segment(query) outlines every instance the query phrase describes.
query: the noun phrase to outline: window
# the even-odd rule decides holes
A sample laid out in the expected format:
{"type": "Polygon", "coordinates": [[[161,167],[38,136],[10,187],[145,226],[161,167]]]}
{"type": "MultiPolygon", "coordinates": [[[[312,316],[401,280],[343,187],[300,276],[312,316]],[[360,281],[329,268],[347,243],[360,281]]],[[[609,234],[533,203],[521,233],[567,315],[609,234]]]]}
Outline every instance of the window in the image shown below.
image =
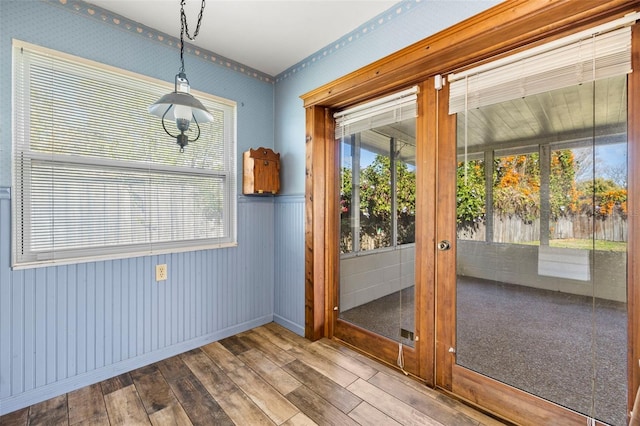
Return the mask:
{"type": "MultiPolygon", "coordinates": [[[[590,29],[578,34],[448,76],[450,87],[449,112],[457,115],[458,153],[457,218],[459,239],[552,246],[592,231],[596,225],[588,225],[593,218],[613,218],[606,223],[611,224],[626,216],[626,153],[626,103],[626,74],[631,72],[631,28],[622,22],[620,27],[590,29]],[[588,184],[594,172],[600,180],[599,186],[588,184]],[[612,150],[619,152],[614,156],[602,154],[612,150]],[[591,208],[594,198],[599,204],[591,208]]],[[[625,226],[611,226],[599,234],[622,240],[625,226]]]]}
{"type": "Polygon", "coordinates": [[[415,181],[416,177],[415,156],[416,88],[413,88],[336,114],[336,139],[340,142],[341,164],[340,177],[341,181],[340,202],[340,243],[341,253],[354,253],[394,247],[415,242],[415,181]]]}
{"type": "Polygon", "coordinates": [[[236,244],[235,103],[199,93],[198,97],[214,117],[214,122],[201,125],[201,137],[181,152],[173,139],[165,134],[157,118],[148,113],[146,108],[174,86],[127,72],[14,40],[14,59],[13,266],[78,261],[225,246],[236,244]]]}

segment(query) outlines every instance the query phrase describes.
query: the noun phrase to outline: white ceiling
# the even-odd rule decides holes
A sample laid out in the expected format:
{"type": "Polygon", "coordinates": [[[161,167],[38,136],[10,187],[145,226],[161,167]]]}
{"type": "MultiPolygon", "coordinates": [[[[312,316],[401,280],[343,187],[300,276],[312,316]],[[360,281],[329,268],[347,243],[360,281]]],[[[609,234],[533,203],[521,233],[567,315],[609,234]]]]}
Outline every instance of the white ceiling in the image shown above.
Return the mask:
{"type": "MultiPolygon", "coordinates": [[[[392,7],[397,0],[208,0],[205,5],[201,28],[197,39],[189,43],[255,69],[272,76],[277,75],[392,7]]],[[[87,2],[177,38],[180,38],[180,0],[88,0],[87,2]]],[[[201,4],[201,0],[186,0],[185,12],[190,35],[194,33],[201,4]]]]}

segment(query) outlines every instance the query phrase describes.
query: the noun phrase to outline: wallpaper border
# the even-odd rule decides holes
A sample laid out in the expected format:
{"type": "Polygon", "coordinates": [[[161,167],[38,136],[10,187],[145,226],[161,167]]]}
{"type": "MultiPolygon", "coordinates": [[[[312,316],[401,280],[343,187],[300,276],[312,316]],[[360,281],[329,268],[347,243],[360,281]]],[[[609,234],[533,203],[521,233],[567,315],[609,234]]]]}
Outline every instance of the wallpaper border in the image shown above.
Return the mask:
{"type": "MultiPolygon", "coordinates": [[[[185,53],[194,55],[215,64],[232,70],[263,82],[274,84],[301,72],[346,46],[373,32],[385,24],[409,12],[425,0],[402,0],[385,11],[372,19],[311,55],[274,77],[233,60],[204,49],[185,43],[185,53]]],[[[49,4],[63,7],[72,12],[118,28],[132,34],[147,38],[171,47],[179,48],[179,39],[104,9],[81,0],[40,0],[49,4]]]]}

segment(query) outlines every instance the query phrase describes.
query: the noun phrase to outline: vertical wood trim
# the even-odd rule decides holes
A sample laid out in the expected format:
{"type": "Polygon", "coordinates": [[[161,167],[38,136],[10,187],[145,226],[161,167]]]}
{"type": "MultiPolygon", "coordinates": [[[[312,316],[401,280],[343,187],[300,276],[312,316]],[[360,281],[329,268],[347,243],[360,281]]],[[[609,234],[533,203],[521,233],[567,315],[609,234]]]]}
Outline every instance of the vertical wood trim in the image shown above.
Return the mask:
{"type": "Polygon", "coordinates": [[[325,268],[325,233],[324,229],[325,215],[325,155],[324,146],[326,142],[325,127],[325,112],[323,107],[314,106],[306,109],[306,147],[305,206],[305,337],[312,340],[316,340],[324,336],[325,332],[326,297],[325,268]]]}
{"type": "Polygon", "coordinates": [[[324,211],[324,232],[325,280],[324,284],[326,297],[325,314],[325,337],[333,337],[334,328],[338,313],[333,308],[339,305],[338,289],[339,273],[339,238],[340,230],[339,206],[339,146],[335,139],[335,122],[329,109],[325,109],[323,123],[325,138],[323,143],[325,156],[325,167],[323,172],[325,177],[324,211]]]}
{"type": "Polygon", "coordinates": [[[640,249],[640,222],[638,214],[640,210],[640,141],[640,28],[638,24],[632,26],[632,67],[633,71],[628,77],[628,174],[628,229],[627,260],[628,330],[628,412],[633,406],[634,399],[640,385],[640,368],[638,363],[640,359],[640,286],[637,282],[640,278],[640,260],[638,256],[640,249]]]}
{"type": "Polygon", "coordinates": [[[437,179],[436,187],[437,193],[435,204],[437,208],[437,223],[435,244],[442,240],[449,240],[451,249],[444,251],[435,251],[436,268],[436,384],[447,390],[452,390],[452,367],[455,362],[455,354],[449,352],[449,348],[455,348],[456,294],[456,201],[456,177],[457,173],[456,150],[456,116],[448,114],[449,85],[445,85],[438,93],[438,101],[436,110],[438,130],[436,135],[437,179]]]}
{"type": "Polygon", "coordinates": [[[415,236],[416,251],[415,255],[416,315],[416,335],[420,337],[417,346],[419,375],[432,387],[435,383],[435,293],[435,235],[436,195],[437,112],[436,107],[438,94],[434,87],[434,78],[430,78],[420,85],[417,102],[418,112],[416,135],[416,163],[417,167],[416,186],[416,213],[415,236]]]}

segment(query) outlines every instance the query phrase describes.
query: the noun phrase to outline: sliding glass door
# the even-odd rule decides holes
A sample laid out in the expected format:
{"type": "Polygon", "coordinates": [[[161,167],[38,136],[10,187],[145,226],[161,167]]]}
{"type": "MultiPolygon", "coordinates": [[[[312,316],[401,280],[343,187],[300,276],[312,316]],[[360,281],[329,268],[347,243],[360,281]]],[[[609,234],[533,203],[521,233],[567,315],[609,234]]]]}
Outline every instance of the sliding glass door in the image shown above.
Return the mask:
{"type": "Polygon", "coordinates": [[[441,381],[453,391],[496,411],[507,410],[508,417],[542,421],[554,418],[553,407],[565,407],[568,420],[573,413],[610,424],[623,425],[627,423],[627,238],[627,184],[627,81],[630,70],[630,31],[628,27],[560,44],[538,53],[451,77],[449,106],[456,137],[456,219],[455,266],[451,275],[456,327],[451,332],[450,381],[441,381]],[[512,399],[508,407],[499,407],[503,399],[512,399]]]}

